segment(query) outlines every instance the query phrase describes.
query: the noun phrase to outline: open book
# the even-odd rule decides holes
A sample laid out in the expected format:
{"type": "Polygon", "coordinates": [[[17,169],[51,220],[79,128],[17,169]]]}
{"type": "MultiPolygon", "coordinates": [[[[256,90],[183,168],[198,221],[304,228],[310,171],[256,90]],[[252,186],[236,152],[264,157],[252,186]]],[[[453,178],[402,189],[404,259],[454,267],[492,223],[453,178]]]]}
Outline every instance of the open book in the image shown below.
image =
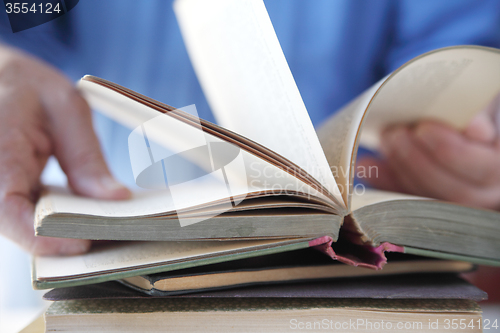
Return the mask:
{"type": "Polygon", "coordinates": [[[137,193],[132,200],[120,202],[100,201],[76,196],[64,191],[52,189],[43,196],[36,206],[35,228],[37,235],[89,239],[167,241],[194,240],[251,240],[290,239],[319,248],[334,258],[356,265],[362,263],[378,268],[384,263],[383,251],[387,250],[495,265],[500,264],[500,213],[406,195],[369,190],[358,190],[353,186],[354,166],[359,143],[376,150],[381,130],[394,123],[409,123],[424,119],[436,119],[461,129],[478,112],[485,108],[500,90],[500,53],[497,49],[469,46],[459,46],[437,50],[415,58],[378,83],[337,113],[316,133],[289,68],[263,3],[259,1],[218,1],[178,0],[175,7],[187,48],[204,91],[220,126],[198,119],[192,106],[178,109],[153,100],[111,82],[87,75],[77,85],[91,106],[132,129],[129,141],[131,162],[137,184],[153,190],[137,193]],[[185,178],[179,171],[189,164],[197,165],[197,177],[185,178]],[[349,245],[332,248],[332,242],[340,239],[349,245]]]}

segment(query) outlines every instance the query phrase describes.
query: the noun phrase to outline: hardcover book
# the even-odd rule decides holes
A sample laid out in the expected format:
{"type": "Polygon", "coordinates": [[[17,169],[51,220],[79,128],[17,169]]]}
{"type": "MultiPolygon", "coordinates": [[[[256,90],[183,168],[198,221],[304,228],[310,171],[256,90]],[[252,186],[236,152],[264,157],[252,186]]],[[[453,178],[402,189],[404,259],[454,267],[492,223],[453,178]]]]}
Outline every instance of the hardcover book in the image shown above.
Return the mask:
{"type": "MultiPolygon", "coordinates": [[[[314,280],[345,277],[380,276],[415,273],[469,272],[473,267],[471,263],[448,260],[441,260],[393,254],[390,261],[383,270],[374,270],[374,265],[360,264],[366,267],[353,267],[339,263],[317,250],[308,246],[314,242],[300,240],[212,242],[126,242],[111,243],[91,249],[89,253],[68,257],[35,257],[32,273],[33,285],[35,289],[57,288],[82,285],[122,279],[126,283],[151,293],[175,294],[256,284],[314,280]]],[[[369,260],[379,260],[378,254],[369,260]]]]}
{"type": "Polygon", "coordinates": [[[121,283],[114,281],[88,285],[53,289],[44,294],[43,299],[53,301],[101,299],[160,298],[265,298],[335,298],[340,299],[344,298],[383,299],[427,299],[431,297],[435,299],[465,299],[479,302],[487,299],[487,294],[473,285],[460,278],[456,273],[422,273],[418,274],[366,276],[337,279],[330,279],[322,281],[285,283],[270,285],[258,285],[222,290],[209,290],[183,294],[173,295],[160,294],[150,295],[136,289],[129,288],[121,283]]]}
{"type": "Polygon", "coordinates": [[[470,332],[481,332],[482,325],[481,311],[476,302],[486,299],[487,294],[453,274],[414,274],[403,276],[384,276],[365,278],[353,278],[334,281],[257,286],[227,290],[205,292],[175,296],[152,297],[116,282],[111,282],[75,287],[53,289],[44,295],[45,299],[55,301],[45,314],[46,329],[70,331],[107,331],[136,330],[141,332],[154,331],[245,331],[274,332],[295,330],[299,328],[318,331],[327,329],[346,332],[362,330],[371,331],[389,331],[397,328],[397,322],[410,323],[403,329],[413,332],[447,332],[451,331],[470,332]],[[459,328],[451,323],[467,323],[459,328]],[[431,294],[434,299],[427,299],[431,294]]]}
{"type": "Polygon", "coordinates": [[[84,300],[60,301],[52,304],[44,315],[46,331],[85,332],[138,332],[179,331],[200,332],[254,332],[280,332],[294,330],[298,328],[317,331],[326,329],[346,332],[363,330],[370,331],[389,331],[398,327],[403,323],[410,324],[404,329],[413,332],[481,332],[481,310],[473,300],[421,300],[351,299],[291,298],[182,298],[156,299],[84,300]],[[452,322],[456,324],[461,323],[466,326],[460,330],[450,327],[452,322]]]}

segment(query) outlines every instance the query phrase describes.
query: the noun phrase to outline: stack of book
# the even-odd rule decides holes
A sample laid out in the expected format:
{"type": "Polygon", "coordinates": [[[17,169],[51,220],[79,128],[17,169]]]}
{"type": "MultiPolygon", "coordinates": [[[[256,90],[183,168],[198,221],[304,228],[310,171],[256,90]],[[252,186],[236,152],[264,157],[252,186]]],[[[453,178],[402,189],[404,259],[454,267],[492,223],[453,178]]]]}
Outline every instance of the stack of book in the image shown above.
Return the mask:
{"type": "Polygon", "coordinates": [[[78,87],[94,109],[131,128],[128,145],[136,184],[147,189],[127,201],[117,202],[78,197],[65,190],[50,187],[37,204],[35,218],[36,235],[45,236],[117,241],[96,246],[87,254],[70,257],[36,257],[33,262],[33,284],[36,289],[56,288],[45,296],[56,302],[45,312],[47,331],[154,331],[163,330],[216,331],[275,331],[299,329],[322,329],[384,331],[392,329],[415,331],[480,331],[481,316],[476,302],[486,297],[481,291],[455,277],[457,273],[472,269],[472,264],[500,265],[500,213],[407,195],[365,189],[354,185],[356,155],[359,144],[377,150],[381,131],[387,126],[432,118],[460,129],[500,91],[500,55],[499,50],[468,46],[441,49],[419,56],[389,75],[329,119],[316,133],[292,76],[262,1],[225,1],[177,0],[175,8],[188,51],[210,105],[221,126],[197,118],[194,106],[177,109],[100,78],[85,75],[78,87]],[[198,174],[191,178],[178,171],[195,163],[198,174]]]}
{"type": "Polygon", "coordinates": [[[183,295],[171,297],[151,297],[115,282],[110,282],[87,286],[55,289],[46,294],[45,298],[56,302],[46,311],[45,318],[47,331],[80,331],[91,332],[128,331],[133,330],[142,332],[175,331],[204,332],[277,332],[304,329],[318,331],[322,330],[383,332],[391,330],[417,332],[443,332],[455,330],[455,323],[466,323],[468,327],[459,331],[481,332],[481,312],[476,302],[485,298],[486,294],[453,274],[402,276],[378,278],[329,281],[310,283],[269,285],[183,295]]]}

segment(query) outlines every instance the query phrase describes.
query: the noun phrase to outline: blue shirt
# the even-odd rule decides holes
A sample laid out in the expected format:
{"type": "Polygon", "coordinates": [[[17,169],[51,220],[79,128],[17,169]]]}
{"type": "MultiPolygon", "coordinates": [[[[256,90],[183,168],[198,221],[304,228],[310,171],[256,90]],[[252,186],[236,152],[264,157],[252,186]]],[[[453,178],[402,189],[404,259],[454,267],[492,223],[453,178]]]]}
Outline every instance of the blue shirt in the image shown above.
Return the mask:
{"type": "MultiPolygon", "coordinates": [[[[500,47],[500,1],[454,0],[314,0],[272,0],[265,3],[282,47],[312,120],[315,126],[382,77],[417,55],[439,47],[462,44],[473,44],[500,47]]],[[[11,32],[6,14],[0,14],[0,35],[3,41],[23,49],[43,59],[63,71],[75,82],[87,73],[110,80],[158,100],[177,107],[196,104],[200,118],[214,120],[189,61],[172,8],[171,1],[159,0],[138,1],[134,0],[82,0],[72,11],[56,20],[15,34],[11,32]]],[[[132,184],[133,178],[128,157],[127,138],[130,131],[97,114],[96,128],[103,145],[103,149],[114,173],[123,183],[132,184]]]]}

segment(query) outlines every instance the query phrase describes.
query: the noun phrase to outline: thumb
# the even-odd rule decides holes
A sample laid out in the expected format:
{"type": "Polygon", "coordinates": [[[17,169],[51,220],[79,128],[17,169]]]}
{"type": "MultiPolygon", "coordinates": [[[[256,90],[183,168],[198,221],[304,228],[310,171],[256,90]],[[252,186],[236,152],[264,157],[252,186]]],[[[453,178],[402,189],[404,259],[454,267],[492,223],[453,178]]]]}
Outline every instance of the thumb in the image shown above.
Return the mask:
{"type": "Polygon", "coordinates": [[[93,130],[90,110],[88,105],[75,88],[55,100],[50,101],[45,105],[51,115],[51,130],[56,156],[63,170],[67,175],[69,184],[74,191],[80,194],[101,199],[125,199],[130,197],[130,191],[112,177],[103,158],[98,140],[93,130]]]}
{"type": "Polygon", "coordinates": [[[493,143],[496,139],[498,135],[497,133],[499,129],[496,119],[497,120],[500,109],[500,94],[489,104],[489,106],[475,116],[470,122],[464,131],[464,135],[471,140],[483,143],[493,143]]]}

